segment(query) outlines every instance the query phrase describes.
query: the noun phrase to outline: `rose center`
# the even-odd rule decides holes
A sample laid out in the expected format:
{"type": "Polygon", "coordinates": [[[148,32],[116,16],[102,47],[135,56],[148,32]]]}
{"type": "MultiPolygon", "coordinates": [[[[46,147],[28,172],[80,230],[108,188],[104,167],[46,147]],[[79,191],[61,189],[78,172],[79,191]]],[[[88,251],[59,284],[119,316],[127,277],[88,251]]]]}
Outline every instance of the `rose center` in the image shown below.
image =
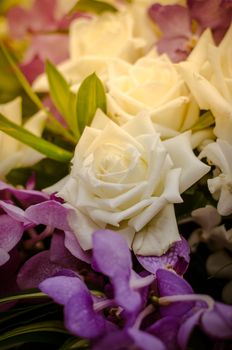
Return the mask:
{"type": "Polygon", "coordinates": [[[140,181],[144,179],[147,168],[146,164],[142,159],[141,155],[137,149],[131,145],[116,145],[107,143],[99,147],[94,153],[94,171],[97,178],[105,181],[114,182],[129,182],[140,181]]]}

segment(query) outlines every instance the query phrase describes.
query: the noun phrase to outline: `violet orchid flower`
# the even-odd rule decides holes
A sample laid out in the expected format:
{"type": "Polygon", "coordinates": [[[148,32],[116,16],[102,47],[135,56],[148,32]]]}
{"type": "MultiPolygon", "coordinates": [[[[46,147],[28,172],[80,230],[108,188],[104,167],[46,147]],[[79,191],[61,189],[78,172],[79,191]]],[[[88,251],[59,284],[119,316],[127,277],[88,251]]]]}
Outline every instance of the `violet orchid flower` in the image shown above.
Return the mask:
{"type": "Polygon", "coordinates": [[[49,231],[49,228],[52,232],[54,228],[64,231],[65,235],[65,239],[64,244],[67,249],[78,259],[87,263],[90,263],[90,256],[88,252],[85,253],[81,248],[77,240],[71,231],[68,221],[69,215],[72,215],[72,209],[67,208],[59,202],[59,197],[56,201],[56,197],[54,195],[53,199],[31,206],[25,211],[25,216],[28,220],[36,225],[45,225],[49,231]]]}
{"type": "MultiPolygon", "coordinates": [[[[109,314],[111,309],[117,309],[120,316],[122,317],[138,316],[144,306],[143,297],[139,290],[142,290],[152,283],[154,279],[153,275],[142,278],[133,279],[133,274],[131,257],[127,243],[122,236],[108,230],[101,230],[93,233],[93,250],[92,265],[94,269],[108,277],[112,285],[114,294],[112,298],[97,298],[93,296],[86,286],[80,279],[76,278],[76,282],[71,277],[61,276],[50,277],[39,284],[39,288],[51,297],[57,302],[64,305],[65,321],[66,326],[73,334],[91,339],[104,334],[109,327],[113,332],[117,327],[103,317],[102,310],[107,309],[109,314]],[[72,292],[68,293],[66,289],[69,283],[73,286],[72,292]],[[85,309],[85,316],[79,317],[85,309]],[[89,325],[90,319],[92,323],[89,325]]],[[[132,336],[136,337],[136,334],[132,336]]]]}
{"type": "Polygon", "coordinates": [[[87,270],[86,263],[82,262],[73,256],[66,248],[64,244],[64,232],[55,230],[53,234],[51,242],[51,246],[49,250],[44,250],[36,254],[25,262],[20,269],[17,276],[17,282],[21,290],[35,288],[45,279],[58,274],[66,274],[67,270],[72,272],[78,276],[80,271],[87,270]]]}
{"type": "MultiPolygon", "coordinates": [[[[173,323],[175,328],[176,336],[176,340],[180,348],[184,350],[187,349],[188,341],[193,330],[197,326],[210,337],[216,339],[232,339],[232,306],[216,302],[209,295],[194,294],[190,285],[185,280],[169,270],[159,269],[156,274],[157,280],[157,286],[159,297],[158,302],[160,306],[160,314],[165,317],[170,316],[176,318],[176,322],[173,323]],[[179,329],[177,330],[179,322],[179,329]]],[[[148,331],[153,334],[157,334],[156,323],[148,331]]],[[[159,334],[161,337],[162,333],[159,328],[159,334]]]]}
{"type": "Polygon", "coordinates": [[[15,219],[8,215],[4,213],[0,215],[0,266],[5,264],[10,258],[9,252],[13,249],[20,240],[22,236],[24,231],[23,224],[15,219]]]}
{"type": "Polygon", "coordinates": [[[187,0],[187,7],[179,5],[166,5],[166,6],[155,3],[149,8],[148,13],[150,17],[159,27],[163,34],[163,37],[157,42],[157,46],[159,53],[167,53],[173,62],[178,62],[185,59],[191,51],[203,31],[207,28],[211,28],[216,43],[220,42],[227,30],[232,20],[232,1],[216,0],[187,0]]]}
{"type": "Polygon", "coordinates": [[[181,240],[174,243],[170,249],[166,253],[159,257],[153,256],[136,256],[139,262],[145,269],[151,273],[155,274],[158,269],[164,268],[171,269],[175,270],[178,274],[182,275],[186,272],[190,259],[190,249],[187,241],[181,236],[181,240]]]}
{"type": "Polygon", "coordinates": [[[134,328],[129,329],[124,331],[115,331],[110,333],[95,343],[92,348],[94,350],[109,350],[107,349],[116,350],[125,350],[123,349],[131,350],[135,349],[144,350],[167,350],[166,345],[156,337],[148,333],[138,330],[134,328]]]}
{"type": "Polygon", "coordinates": [[[46,279],[40,283],[39,288],[45,293],[52,297],[55,302],[64,306],[65,321],[65,325],[70,332],[78,336],[90,339],[100,336],[106,331],[106,322],[102,314],[95,312],[102,303],[107,307],[108,302],[103,301],[95,302],[95,304],[90,292],[83,281],[76,277],[56,276],[46,279]]]}
{"type": "Polygon", "coordinates": [[[5,264],[10,258],[9,252],[16,246],[21,239],[23,235],[24,231],[26,227],[30,226],[30,222],[26,219],[24,209],[28,205],[47,199],[47,195],[44,195],[37,191],[29,190],[20,190],[16,189],[11,186],[4,183],[5,182],[0,182],[0,246],[0,266],[5,264]],[[22,208],[15,204],[15,198],[20,203],[22,208]]]}
{"type": "Polygon", "coordinates": [[[16,189],[16,188],[1,181],[0,182],[0,199],[5,200],[10,200],[13,202],[16,198],[19,203],[20,206],[24,209],[30,206],[31,205],[39,203],[45,201],[49,199],[48,195],[42,192],[34,190],[24,189],[16,189]]]}
{"type": "Polygon", "coordinates": [[[30,240],[26,241],[27,246],[33,246],[37,243],[50,236],[52,237],[50,249],[42,251],[28,259],[21,268],[18,274],[17,281],[21,289],[32,288],[36,288],[41,281],[58,273],[64,269],[70,269],[77,272],[90,262],[90,254],[82,251],[77,241],[70,230],[68,222],[68,215],[70,214],[70,210],[57,201],[52,199],[28,207],[25,211],[25,219],[32,224],[31,230],[33,234],[30,240]],[[41,233],[37,234],[33,228],[43,224],[45,228],[41,233]]]}
{"type": "MultiPolygon", "coordinates": [[[[53,236],[52,239],[50,251],[44,250],[40,253],[27,260],[20,270],[16,281],[16,273],[14,276],[14,284],[19,286],[22,289],[36,287],[44,279],[66,268],[72,269],[77,272],[77,265],[80,266],[80,260],[90,263],[89,254],[82,251],[75,238],[69,230],[67,218],[69,210],[56,200],[50,200],[48,195],[35,190],[17,189],[0,181],[0,264],[2,272],[10,263],[5,266],[10,258],[12,249],[16,249],[19,242],[22,241],[23,252],[23,256],[32,249],[37,248],[40,250],[45,248],[42,242],[45,238],[53,236]],[[64,246],[69,246],[72,253],[64,246]],[[64,239],[64,230],[67,236],[64,239]],[[26,231],[26,236],[22,237],[26,231]]],[[[17,270],[20,265],[17,259],[17,270]]]]}
{"type": "Polygon", "coordinates": [[[108,230],[101,230],[94,233],[93,238],[92,267],[99,273],[109,278],[113,291],[111,297],[95,295],[82,280],[80,276],[75,276],[65,274],[61,271],[55,276],[45,279],[39,284],[39,288],[51,297],[58,303],[64,305],[65,325],[72,334],[92,340],[94,350],[104,350],[110,347],[115,350],[130,349],[137,348],[147,350],[153,349],[168,350],[187,349],[187,344],[193,329],[197,324],[208,336],[220,339],[227,339],[232,337],[232,306],[225,305],[213,301],[210,296],[194,294],[190,285],[181,277],[174,272],[166,269],[157,269],[156,278],[154,285],[154,275],[148,275],[147,277],[134,279],[134,273],[132,267],[131,254],[123,237],[118,234],[108,230]],[[151,293],[145,293],[145,298],[142,292],[148,286],[151,293]],[[111,316],[114,309],[115,319],[111,316]]]}

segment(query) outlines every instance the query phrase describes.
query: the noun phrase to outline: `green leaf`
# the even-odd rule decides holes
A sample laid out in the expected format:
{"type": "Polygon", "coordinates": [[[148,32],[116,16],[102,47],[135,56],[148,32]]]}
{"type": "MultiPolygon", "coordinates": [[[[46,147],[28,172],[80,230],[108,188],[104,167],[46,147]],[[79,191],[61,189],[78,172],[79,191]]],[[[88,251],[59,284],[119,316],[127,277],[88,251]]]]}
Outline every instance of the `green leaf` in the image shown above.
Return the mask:
{"type": "Polygon", "coordinates": [[[22,127],[12,122],[5,117],[0,113],[0,130],[4,132],[25,144],[29,146],[50,158],[56,160],[63,162],[69,162],[72,157],[72,153],[61,148],[31,133],[22,127]]]}
{"type": "Polygon", "coordinates": [[[0,45],[1,51],[8,62],[12,70],[18,79],[26,93],[38,108],[39,109],[43,110],[51,121],[59,134],[63,134],[66,138],[76,143],[76,139],[66,130],[48,110],[43,104],[37,95],[32,89],[29,83],[22,72],[20,70],[8,51],[3,44],[0,45]]]}
{"type": "Polygon", "coordinates": [[[0,335],[0,346],[1,350],[13,348],[14,346],[30,342],[48,343],[55,344],[59,344],[67,338],[68,332],[64,328],[62,321],[50,321],[39,322],[23,326],[21,326],[14,329],[6,332],[0,335]]]}
{"type": "Polygon", "coordinates": [[[62,75],[51,62],[47,61],[46,64],[46,71],[48,79],[50,90],[51,97],[55,105],[58,110],[63,116],[67,122],[70,129],[79,139],[80,135],[77,123],[75,110],[76,98],[75,94],[71,92],[68,84],[62,75]]]}
{"type": "Polygon", "coordinates": [[[215,120],[211,111],[207,111],[201,115],[199,119],[193,126],[191,129],[194,131],[198,131],[209,127],[215,124],[215,120]]]}
{"type": "Polygon", "coordinates": [[[90,124],[94,116],[97,109],[98,108],[102,109],[103,112],[106,113],[106,97],[103,84],[102,83],[95,73],[93,73],[86,78],[82,83],[79,89],[77,96],[77,115],[80,133],[84,130],[85,126],[90,124]]]}
{"type": "Polygon", "coordinates": [[[107,11],[112,12],[117,12],[117,9],[112,5],[103,1],[93,0],[79,0],[70,11],[72,13],[75,11],[92,12],[98,14],[100,14],[107,11]]]}
{"type": "Polygon", "coordinates": [[[24,89],[33,102],[37,105],[39,109],[44,109],[44,107],[42,103],[39,98],[32,89],[29,83],[23,74],[17,66],[13,59],[2,43],[1,45],[1,49],[3,53],[10,65],[13,71],[24,89]]]}
{"type": "Polygon", "coordinates": [[[10,330],[16,327],[34,322],[38,322],[46,320],[53,319],[58,316],[58,318],[61,312],[63,314],[62,306],[58,305],[51,301],[41,302],[41,297],[38,299],[40,303],[33,303],[35,302],[30,303],[26,300],[24,304],[17,304],[17,306],[9,308],[7,311],[1,311],[0,326],[1,332],[10,330]],[[23,307],[20,305],[24,305],[23,307]]]}
{"type": "Polygon", "coordinates": [[[43,297],[47,298],[47,295],[41,292],[37,291],[33,292],[28,292],[29,291],[25,292],[19,293],[11,295],[10,295],[6,297],[0,298],[0,304],[6,303],[19,300],[22,299],[33,299],[38,298],[36,299],[43,297]]]}
{"type": "Polygon", "coordinates": [[[84,349],[90,349],[90,345],[88,340],[84,339],[79,339],[72,337],[68,339],[67,340],[59,349],[60,350],[67,350],[84,349]]]}

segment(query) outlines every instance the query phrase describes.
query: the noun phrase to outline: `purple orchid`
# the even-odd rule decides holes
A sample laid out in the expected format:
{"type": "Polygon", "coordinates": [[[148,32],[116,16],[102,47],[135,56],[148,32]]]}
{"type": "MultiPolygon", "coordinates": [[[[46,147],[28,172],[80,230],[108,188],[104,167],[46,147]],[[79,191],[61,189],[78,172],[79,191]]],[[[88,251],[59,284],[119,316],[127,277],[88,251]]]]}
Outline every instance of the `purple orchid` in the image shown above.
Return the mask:
{"type": "MultiPolygon", "coordinates": [[[[171,316],[175,318],[177,323],[173,322],[177,338],[177,343],[182,350],[187,349],[188,340],[195,326],[199,326],[209,337],[217,339],[232,339],[232,306],[216,302],[209,295],[194,294],[190,285],[183,279],[171,271],[161,269],[156,272],[157,280],[157,288],[159,296],[160,314],[165,317],[171,316]],[[179,329],[177,330],[179,323],[179,329]]],[[[148,330],[152,333],[155,329],[155,334],[157,334],[156,325],[155,325],[148,330]]],[[[163,334],[162,333],[159,329],[159,334],[163,334]]]]}
{"type": "Polygon", "coordinates": [[[44,292],[60,303],[65,306],[65,318],[67,328],[73,333],[79,336],[83,336],[83,329],[89,330],[88,338],[94,338],[104,333],[103,331],[108,327],[112,328],[111,323],[104,321],[103,323],[104,318],[100,312],[104,309],[118,308],[122,318],[124,317],[133,319],[138,316],[144,306],[143,298],[139,291],[151,284],[155,280],[153,276],[133,278],[133,274],[131,257],[127,243],[122,236],[108,230],[94,232],[93,239],[93,250],[92,265],[95,270],[102,273],[110,279],[113,289],[113,298],[94,298],[84,283],[79,280],[75,282],[66,276],[57,276],[46,279],[39,284],[39,288],[44,292]],[[83,310],[83,306],[85,306],[86,314],[86,324],[80,323],[78,318],[79,310],[83,310]],[[66,288],[67,284],[72,282],[76,286],[71,294],[67,295],[66,288]],[[94,329],[88,326],[88,322],[92,317],[93,321],[94,329]],[[96,320],[100,320],[101,327],[98,329],[96,320]],[[58,298],[56,293],[60,293],[58,298]]]}
{"type": "Polygon", "coordinates": [[[56,230],[53,234],[51,242],[51,246],[49,250],[44,250],[36,254],[25,262],[19,271],[17,277],[17,282],[19,286],[22,290],[30,288],[35,288],[45,279],[58,274],[62,274],[64,270],[65,271],[71,271],[77,275],[79,270],[80,271],[83,269],[87,270],[86,264],[77,259],[65,248],[64,241],[64,234],[62,231],[56,230]]]}
{"type": "Polygon", "coordinates": [[[23,224],[10,216],[6,214],[2,214],[1,216],[0,214],[0,266],[5,264],[10,258],[9,252],[13,249],[20,240],[22,236],[24,231],[23,224]]]}
{"type": "Polygon", "coordinates": [[[130,283],[132,268],[132,264],[130,252],[126,243],[122,237],[112,232],[113,231],[96,231],[93,237],[93,260],[92,265],[95,270],[109,277],[114,288],[114,296],[116,303],[129,312],[133,311],[137,312],[141,307],[141,298],[140,293],[130,288],[130,283]]]}
{"type": "Polygon", "coordinates": [[[187,241],[181,236],[181,240],[176,242],[172,246],[166,253],[159,257],[153,256],[142,256],[136,255],[139,262],[145,269],[151,273],[155,274],[158,269],[165,268],[171,269],[175,270],[178,274],[182,275],[186,272],[190,259],[190,249],[187,241]]]}
{"type": "Polygon", "coordinates": [[[166,350],[166,346],[158,338],[147,333],[133,328],[122,331],[118,331],[112,332],[107,335],[98,341],[94,345],[92,349],[95,350],[109,350],[107,349],[116,350],[132,349],[149,350],[166,350]]]}
{"type": "Polygon", "coordinates": [[[15,197],[19,202],[20,204],[24,209],[31,205],[39,203],[45,201],[49,199],[48,195],[42,192],[34,190],[22,189],[17,189],[12,186],[0,181],[0,198],[3,200],[10,200],[13,202],[15,197]]]}
{"type": "Polygon", "coordinates": [[[51,197],[55,199],[53,199],[31,206],[25,211],[25,216],[28,221],[32,222],[36,225],[45,225],[51,233],[55,228],[65,232],[65,237],[64,246],[78,259],[85,262],[90,263],[90,254],[82,250],[77,240],[71,231],[68,221],[68,216],[71,215],[72,209],[67,208],[60,203],[60,202],[56,200],[56,197],[51,197]]]}
{"type": "MultiPolygon", "coordinates": [[[[44,250],[26,261],[21,267],[17,277],[17,284],[15,274],[9,286],[17,285],[22,289],[36,287],[42,280],[67,268],[77,271],[77,267],[81,260],[89,263],[90,262],[88,253],[83,252],[71,232],[69,227],[67,217],[70,211],[56,200],[49,200],[49,196],[38,191],[23,189],[17,189],[0,181],[0,260],[1,271],[5,271],[5,267],[10,266],[12,262],[8,262],[11,256],[12,250],[17,251],[18,242],[21,242],[21,256],[24,260],[31,249],[39,251],[44,250]],[[50,251],[45,250],[43,240],[48,237],[52,237],[50,251]],[[71,247],[72,255],[65,246],[71,247]],[[66,231],[67,237],[63,236],[66,231]]],[[[17,261],[17,270],[21,263],[17,261]]]]}
{"type": "MultiPolygon", "coordinates": [[[[16,282],[17,273],[20,263],[20,256],[18,250],[14,247],[9,253],[9,258],[7,262],[4,265],[0,266],[0,279],[1,283],[0,288],[0,297],[4,297],[9,294],[18,292],[19,288],[16,282]]],[[[10,302],[0,306],[0,311],[4,311],[8,309],[13,306],[14,306],[15,302],[10,302]]]]}
{"type": "Polygon", "coordinates": [[[38,201],[45,200],[46,197],[40,193],[36,191],[17,190],[10,186],[0,181],[0,248],[0,266],[5,264],[10,258],[10,251],[18,244],[22,237],[24,232],[25,228],[32,224],[26,219],[24,210],[20,207],[16,206],[14,202],[15,198],[22,203],[22,207],[27,205],[38,201]]]}
{"type": "Polygon", "coordinates": [[[160,28],[164,36],[157,42],[157,46],[159,53],[167,53],[173,62],[178,62],[185,59],[191,51],[202,32],[207,28],[211,28],[216,43],[220,42],[227,30],[232,20],[232,1],[216,0],[187,0],[187,8],[180,5],[168,5],[164,6],[156,3],[149,8],[148,13],[150,17],[160,28]]]}
{"type": "Polygon", "coordinates": [[[106,286],[110,283],[112,293],[99,296],[89,289],[80,276],[65,273],[61,271],[56,272],[55,276],[45,279],[39,284],[39,288],[56,302],[64,306],[65,324],[68,330],[74,335],[86,338],[93,342],[93,350],[101,350],[111,348],[117,350],[137,348],[147,350],[153,349],[168,350],[187,349],[188,341],[193,329],[197,324],[208,336],[220,339],[230,339],[232,335],[232,306],[221,304],[212,300],[209,296],[195,294],[188,283],[174,272],[167,269],[157,269],[155,283],[153,274],[143,278],[135,273],[132,268],[131,254],[123,237],[116,233],[108,230],[100,230],[93,234],[92,268],[110,279],[106,286]]]}

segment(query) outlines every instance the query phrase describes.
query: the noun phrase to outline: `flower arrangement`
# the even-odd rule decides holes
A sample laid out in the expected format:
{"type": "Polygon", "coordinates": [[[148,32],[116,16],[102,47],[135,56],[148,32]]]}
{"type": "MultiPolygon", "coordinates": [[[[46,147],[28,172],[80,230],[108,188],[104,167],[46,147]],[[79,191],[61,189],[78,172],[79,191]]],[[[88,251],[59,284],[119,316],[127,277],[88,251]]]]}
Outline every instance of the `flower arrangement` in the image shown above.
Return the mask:
{"type": "Polygon", "coordinates": [[[232,349],[232,47],[232,1],[218,0],[157,1],[153,0],[16,0],[12,1],[2,0],[0,4],[0,160],[0,325],[0,349],[39,349],[43,346],[59,350],[79,349],[108,350],[138,349],[149,350],[232,349]]]}

